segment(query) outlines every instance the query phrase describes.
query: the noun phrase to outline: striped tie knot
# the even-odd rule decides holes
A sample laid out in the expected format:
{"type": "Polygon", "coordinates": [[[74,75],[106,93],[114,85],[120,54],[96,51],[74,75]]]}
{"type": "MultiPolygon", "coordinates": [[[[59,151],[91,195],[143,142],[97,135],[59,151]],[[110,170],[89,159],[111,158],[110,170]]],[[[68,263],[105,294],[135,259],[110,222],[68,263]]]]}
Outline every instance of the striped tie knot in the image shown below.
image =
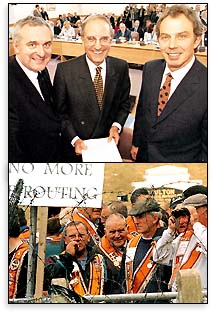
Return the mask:
{"type": "Polygon", "coordinates": [[[96,67],[96,74],[94,78],[94,81],[93,81],[96,94],[97,100],[100,110],[102,109],[103,92],[103,80],[101,74],[101,67],[96,67]]]}

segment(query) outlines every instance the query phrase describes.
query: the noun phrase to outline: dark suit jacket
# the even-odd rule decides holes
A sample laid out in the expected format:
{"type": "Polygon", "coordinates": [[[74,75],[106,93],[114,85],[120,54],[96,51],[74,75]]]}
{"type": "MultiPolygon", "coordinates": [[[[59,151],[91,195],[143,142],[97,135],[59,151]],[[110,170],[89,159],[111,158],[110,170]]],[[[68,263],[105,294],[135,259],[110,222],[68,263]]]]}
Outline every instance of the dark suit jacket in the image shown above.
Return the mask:
{"type": "MultiPolygon", "coordinates": [[[[139,34],[139,39],[143,38],[141,39],[143,39],[144,37],[144,33],[141,27],[139,26],[137,30],[137,31],[139,34]]],[[[136,31],[134,27],[129,30],[131,31],[136,31]]]]}
{"type": "Polygon", "coordinates": [[[88,66],[86,61],[85,55],[58,64],[54,80],[54,88],[58,111],[61,117],[62,123],[62,133],[66,136],[70,151],[71,141],[75,136],[79,136],[83,140],[94,138],[109,137],[109,131],[114,121],[117,122],[123,126],[129,113],[130,107],[129,95],[130,89],[130,82],[128,65],[126,61],[111,57],[107,57],[106,62],[106,77],[103,100],[103,108],[101,113],[99,109],[93,84],[88,66]]]}
{"type": "Polygon", "coordinates": [[[145,63],[143,70],[142,86],[136,113],[133,136],[133,145],[139,148],[137,157],[137,161],[148,162],[196,162],[207,161],[207,100],[207,69],[203,64],[196,60],[191,68],[170,98],[164,110],[158,118],[157,115],[157,104],[161,81],[165,66],[165,60],[155,60],[145,63]]]}
{"type": "MultiPolygon", "coordinates": [[[[128,29],[126,29],[124,35],[124,36],[128,42],[131,38],[131,31],[128,29]]],[[[119,29],[115,35],[114,38],[117,39],[122,36],[122,33],[120,29],[119,29]]]]}
{"type": "MultiPolygon", "coordinates": [[[[58,161],[58,153],[60,150],[60,134],[61,128],[59,119],[54,112],[52,107],[48,106],[44,101],[35,87],[21,68],[13,55],[9,61],[9,140],[9,162],[54,162],[58,161]]],[[[51,86],[50,78],[47,69],[45,72],[51,86]]]]}

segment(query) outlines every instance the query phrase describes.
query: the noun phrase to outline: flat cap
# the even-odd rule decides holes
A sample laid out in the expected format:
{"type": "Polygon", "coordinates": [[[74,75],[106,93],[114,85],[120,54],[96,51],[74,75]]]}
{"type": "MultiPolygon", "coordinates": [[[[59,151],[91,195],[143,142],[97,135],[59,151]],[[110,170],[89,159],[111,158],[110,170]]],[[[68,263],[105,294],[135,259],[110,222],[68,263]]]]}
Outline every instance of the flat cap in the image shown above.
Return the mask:
{"type": "Polygon", "coordinates": [[[159,212],[160,210],[160,206],[155,199],[151,198],[146,198],[148,199],[143,199],[135,204],[135,206],[130,210],[129,215],[134,216],[140,215],[147,212],[159,212]]]}
{"type": "Polygon", "coordinates": [[[196,194],[189,197],[184,200],[183,204],[186,205],[191,205],[195,207],[197,207],[207,205],[207,196],[204,194],[199,194],[201,193],[197,194],[196,194]]]}

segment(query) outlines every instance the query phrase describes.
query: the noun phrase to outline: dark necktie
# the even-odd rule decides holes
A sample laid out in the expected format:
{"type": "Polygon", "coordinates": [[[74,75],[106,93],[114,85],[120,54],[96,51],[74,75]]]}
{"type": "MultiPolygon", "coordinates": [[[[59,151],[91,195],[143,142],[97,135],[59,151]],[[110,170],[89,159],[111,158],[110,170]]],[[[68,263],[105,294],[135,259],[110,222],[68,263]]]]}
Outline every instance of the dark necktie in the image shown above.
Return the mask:
{"type": "Polygon", "coordinates": [[[101,74],[101,67],[97,67],[96,70],[96,74],[94,78],[94,82],[93,80],[95,90],[98,103],[100,110],[102,109],[103,92],[103,80],[101,74]]]}
{"type": "Polygon", "coordinates": [[[171,83],[172,78],[173,78],[169,72],[166,77],[166,79],[161,89],[160,90],[158,101],[158,110],[157,115],[160,116],[160,115],[164,109],[168,101],[170,91],[171,83]]]}
{"type": "Polygon", "coordinates": [[[50,81],[46,77],[44,72],[38,72],[38,81],[40,88],[42,94],[45,101],[48,105],[51,105],[53,103],[52,92],[52,86],[50,81]]]}

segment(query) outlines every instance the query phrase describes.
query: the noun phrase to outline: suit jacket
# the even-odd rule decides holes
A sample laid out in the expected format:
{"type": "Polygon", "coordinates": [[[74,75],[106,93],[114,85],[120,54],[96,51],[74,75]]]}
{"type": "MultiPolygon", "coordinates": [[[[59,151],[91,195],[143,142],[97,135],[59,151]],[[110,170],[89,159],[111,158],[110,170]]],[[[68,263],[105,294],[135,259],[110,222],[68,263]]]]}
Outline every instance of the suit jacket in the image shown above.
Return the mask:
{"type": "Polygon", "coordinates": [[[135,28],[134,27],[129,30],[131,31],[137,31],[139,34],[139,39],[143,38],[142,39],[144,38],[144,33],[141,27],[139,26],[137,30],[135,30],[135,28]]]}
{"type": "Polygon", "coordinates": [[[163,73],[165,66],[165,60],[156,60],[145,63],[143,70],[142,87],[140,93],[136,114],[133,135],[133,145],[139,148],[137,156],[137,161],[146,162],[207,162],[207,138],[208,134],[207,129],[207,68],[196,59],[194,64],[178,86],[170,98],[165,108],[159,117],[157,117],[157,105],[159,92],[163,73]]]}
{"type": "Polygon", "coordinates": [[[54,88],[58,111],[62,121],[62,132],[67,139],[68,147],[70,152],[71,142],[74,137],[78,136],[83,140],[94,138],[109,137],[109,131],[114,121],[117,122],[123,126],[129,113],[130,107],[129,95],[130,89],[130,82],[128,65],[126,61],[111,57],[106,57],[106,76],[103,99],[103,108],[100,113],[94,87],[86,60],[85,54],[65,62],[59,63],[57,67],[53,84],[54,88]]]}
{"type": "MultiPolygon", "coordinates": [[[[54,162],[58,161],[60,146],[61,125],[59,121],[59,118],[54,111],[54,109],[45,103],[40,94],[24,72],[17,62],[14,56],[9,59],[9,162],[54,162]]],[[[52,88],[51,83],[47,69],[45,71],[46,76],[49,81],[50,88],[52,88]]]]}
{"type": "MultiPolygon", "coordinates": [[[[124,36],[128,42],[131,38],[131,31],[128,29],[126,29],[124,33],[124,36]]],[[[122,31],[119,29],[115,35],[114,38],[116,39],[122,36],[122,31]]]]}

